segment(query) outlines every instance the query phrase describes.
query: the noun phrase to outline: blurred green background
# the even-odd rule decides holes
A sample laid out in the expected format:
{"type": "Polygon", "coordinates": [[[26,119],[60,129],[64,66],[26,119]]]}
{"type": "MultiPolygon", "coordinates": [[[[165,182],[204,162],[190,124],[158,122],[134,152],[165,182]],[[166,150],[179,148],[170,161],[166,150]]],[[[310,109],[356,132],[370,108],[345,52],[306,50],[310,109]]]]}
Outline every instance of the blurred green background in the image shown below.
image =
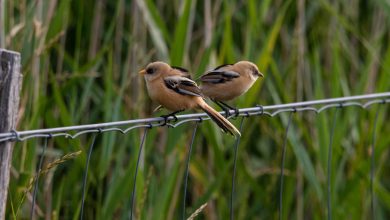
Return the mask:
{"type": "MultiPolygon", "coordinates": [[[[253,0],[243,1],[221,0],[175,0],[171,1],[149,0],[142,1],[74,0],[1,1],[0,34],[0,47],[20,52],[22,57],[23,85],[18,130],[23,130],[123,120],[156,116],[152,111],[155,106],[147,96],[143,79],[136,73],[149,62],[159,60],[190,69],[196,77],[216,65],[244,60],[254,61],[266,77],[257,82],[247,94],[231,104],[241,107],[264,105],[390,91],[390,3],[385,0],[305,0],[253,0]]],[[[374,105],[366,111],[356,107],[343,108],[339,113],[333,144],[332,195],[333,219],[371,219],[369,186],[370,154],[375,110],[380,106],[376,147],[376,169],[374,185],[376,196],[376,219],[390,219],[390,166],[389,159],[390,129],[388,105],[374,105]]],[[[327,147],[334,108],[318,114],[305,112],[294,114],[287,144],[283,219],[323,219],[327,217],[326,198],[327,147]]],[[[239,149],[234,209],[236,219],[277,219],[281,151],[288,112],[275,117],[257,116],[245,121],[239,149]]],[[[148,134],[138,173],[135,216],[139,219],[179,219],[182,211],[182,191],[186,154],[194,124],[189,123],[174,129],[164,127],[151,129],[148,134]]],[[[132,182],[140,139],[143,133],[143,129],[132,131],[128,134],[106,133],[99,135],[92,155],[87,185],[85,219],[127,219],[129,211],[132,182]]],[[[208,120],[200,125],[195,141],[191,160],[186,217],[207,201],[207,206],[200,214],[199,219],[227,219],[229,215],[229,203],[233,158],[233,138],[224,134],[208,120]]],[[[84,135],[77,139],[56,138],[49,141],[44,162],[44,166],[66,154],[82,150],[80,155],[54,167],[40,179],[37,201],[37,218],[42,219],[78,219],[81,205],[82,177],[91,136],[84,135]]],[[[39,138],[15,144],[6,219],[26,219],[30,215],[31,193],[22,199],[30,178],[34,176],[43,143],[39,138]]],[[[238,126],[240,120],[232,120],[238,126]]]]}

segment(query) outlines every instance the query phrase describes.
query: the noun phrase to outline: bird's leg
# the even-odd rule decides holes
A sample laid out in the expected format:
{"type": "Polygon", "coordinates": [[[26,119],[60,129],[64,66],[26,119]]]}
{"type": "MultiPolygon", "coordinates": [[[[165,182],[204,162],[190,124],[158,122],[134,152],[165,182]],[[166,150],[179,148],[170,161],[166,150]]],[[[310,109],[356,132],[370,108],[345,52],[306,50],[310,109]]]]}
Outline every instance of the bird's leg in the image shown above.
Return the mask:
{"type": "Polygon", "coordinates": [[[221,101],[219,101],[221,105],[223,105],[226,109],[230,109],[228,110],[230,116],[230,112],[229,110],[234,110],[235,114],[234,112],[234,116],[237,117],[239,114],[239,110],[236,108],[229,105],[228,104],[221,101]]]}
{"type": "Polygon", "coordinates": [[[162,126],[166,125],[168,121],[168,118],[172,116],[174,119],[173,121],[176,122],[178,119],[176,116],[177,113],[184,111],[185,110],[177,110],[179,111],[175,111],[169,114],[165,115],[161,115],[160,117],[164,118],[164,124],[162,126]]]}
{"type": "Polygon", "coordinates": [[[228,118],[230,115],[230,111],[229,111],[230,109],[226,107],[218,101],[216,100],[211,100],[218,105],[225,113],[225,117],[228,118]]]}

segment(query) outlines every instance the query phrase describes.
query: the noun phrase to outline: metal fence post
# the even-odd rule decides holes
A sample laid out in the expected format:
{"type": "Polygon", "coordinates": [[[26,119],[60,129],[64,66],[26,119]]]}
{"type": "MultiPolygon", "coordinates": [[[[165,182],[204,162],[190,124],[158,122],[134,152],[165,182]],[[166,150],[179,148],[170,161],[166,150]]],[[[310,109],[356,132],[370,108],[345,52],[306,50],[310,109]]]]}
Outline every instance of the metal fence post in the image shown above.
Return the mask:
{"type": "MultiPolygon", "coordinates": [[[[19,53],[2,49],[0,49],[0,132],[8,132],[16,127],[20,95],[22,76],[20,72],[21,61],[19,53]]],[[[0,142],[0,219],[5,219],[5,214],[8,188],[10,176],[10,168],[12,157],[12,142],[8,141],[4,142],[0,142]]]]}

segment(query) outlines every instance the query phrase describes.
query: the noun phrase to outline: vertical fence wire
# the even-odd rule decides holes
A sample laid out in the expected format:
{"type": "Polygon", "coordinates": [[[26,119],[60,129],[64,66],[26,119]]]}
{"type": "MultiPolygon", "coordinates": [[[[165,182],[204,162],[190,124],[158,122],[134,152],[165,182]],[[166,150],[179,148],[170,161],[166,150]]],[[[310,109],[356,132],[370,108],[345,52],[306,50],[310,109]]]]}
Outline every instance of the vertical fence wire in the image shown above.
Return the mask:
{"type": "Polygon", "coordinates": [[[140,158],[141,156],[143,146],[148,132],[149,128],[145,128],[145,130],[140,144],[139,151],[136,164],[134,177],[133,184],[132,194],[131,198],[130,211],[130,220],[132,220],[133,216],[134,202],[135,197],[136,183],[138,170],[140,158]]]}
{"type": "Polygon", "coordinates": [[[280,175],[280,179],[279,198],[279,220],[283,219],[282,218],[283,210],[283,193],[284,175],[284,167],[286,151],[287,140],[288,138],[288,133],[292,119],[293,113],[295,113],[295,111],[289,114],[288,122],[286,128],[283,143],[282,150],[282,154],[280,175]]]}
{"type": "Polygon", "coordinates": [[[330,139],[329,143],[328,150],[327,175],[327,204],[328,216],[328,220],[331,220],[332,218],[331,198],[331,174],[332,150],[332,145],[334,137],[334,133],[337,119],[338,111],[342,106],[340,103],[340,107],[336,108],[334,112],[332,126],[330,134],[330,139]]]}
{"type": "MultiPolygon", "coordinates": [[[[234,154],[233,169],[232,182],[232,186],[230,200],[230,220],[232,220],[234,219],[233,216],[234,215],[233,206],[234,197],[235,183],[236,170],[237,158],[238,147],[240,142],[240,137],[239,135],[236,139],[234,147],[234,154]]],[[[242,133],[243,124],[244,120],[245,117],[242,117],[241,119],[239,131],[242,133]]]]}
{"type": "Polygon", "coordinates": [[[39,179],[40,173],[42,168],[44,155],[48,144],[48,140],[50,137],[44,139],[44,143],[41,154],[39,161],[38,170],[36,176],[36,180],[35,180],[33,193],[32,204],[30,214],[30,220],[32,220],[33,219],[35,206],[36,201],[36,197],[39,183],[39,179]]]}
{"type": "Polygon", "coordinates": [[[82,193],[82,201],[81,206],[80,219],[82,220],[84,216],[84,211],[85,199],[86,189],[87,179],[89,167],[90,160],[92,153],[96,138],[96,137],[98,133],[94,133],[92,137],[92,141],[90,146],[86,162],[84,174],[83,178],[82,193]]]}
{"type": "Polygon", "coordinates": [[[371,219],[375,220],[375,202],[374,185],[374,181],[375,163],[375,150],[376,134],[376,130],[378,117],[379,113],[380,105],[378,105],[375,115],[374,123],[373,128],[373,132],[371,148],[371,157],[370,176],[370,184],[371,202],[371,215],[372,213],[371,219]]]}
{"type": "Polygon", "coordinates": [[[188,151],[185,174],[183,194],[183,205],[182,218],[183,220],[185,219],[186,209],[186,202],[187,188],[189,172],[189,167],[192,150],[193,145],[194,141],[198,126],[200,122],[201,121],[199,121],[195,123],[195,126],[193,131],[191,140],[190,145],[188,151]]]}

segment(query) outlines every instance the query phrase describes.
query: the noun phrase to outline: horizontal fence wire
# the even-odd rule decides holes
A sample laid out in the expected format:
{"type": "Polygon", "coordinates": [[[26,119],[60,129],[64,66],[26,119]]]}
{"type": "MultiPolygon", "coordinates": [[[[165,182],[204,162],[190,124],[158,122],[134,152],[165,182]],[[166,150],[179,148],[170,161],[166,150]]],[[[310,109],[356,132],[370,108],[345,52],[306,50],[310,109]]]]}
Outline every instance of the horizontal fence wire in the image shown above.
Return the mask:
{"type": "MultiPolygon", "coordinates": [[[[192,147],[198,124],[204,120],[211,119],[204,113],[190,114],[177,115],[177,117],[169,117],[166,124],[166,119],[161,117],[112,122],[62,127],[43,129],[20,131],[15,130],[4,133],[0,133],[0,142],[11,141],[25,141],[34,138],[43,138],[45,143],[39,164],[38,174],[41,168],[43,156],[49,139],[56,137],[62,137],[74,139],[84,134],[93,134],[91,146],[90,146],[83,179],[82,196],[80,219],[84,217],[83,211],[86,192],[86,187],[89,163],[96,136],[101,133],[108,132],[118,132],[125,134],[134,129],[141,128],[145,128],[144,134],[142,138],[136,164],[130,204],[130,210],[129,217],[131,220],[133,216],[136,187],[137,174],[140,157],[148,129],[155,127],[167,125],[171,127],[176,127],[189,122],[196,122],[190,146],[186,165],[185,182],[183,196],[183,208],[182,217],[184,220],[186,213],[186,200],[187,184],[189,172],[189,165],[192,147]]],[[[291,122],[293,113],[300,112],[312,112],[319,113],[327,109],[334,108],[333,122],[328,150],[328,155],[327,196],[327,209],[328,219],[332,219],[332,211],[330,175],[332,157],[332,143],[338,110],[341,107],[356,106],[364,109],[369,108],[372,104],[390,103],[390,92],[354,96],[310,101],[266,106],[259,105],[249,108],[238,109],[239,115],[233,110],[229,111],[235,116],[241,116],[240,131],[241,131],[244,118],[249,116],[262,115],[273,117],[284,112],[290,112],[288,123],[286,128],[283,146],[283,152],[281,164],[281,174],[279,192],[279,219],[282,219],[283,189],[283,176],[284,164],[288,130],[291,122]]],[[[372,218],[374,219],[374,208],[375,196],[373,191],[374,167],[374,156],[375,130],[379,109],[379,105],[376,112],[374,126],[373,139],[370,176],[371,190],[371,204],[372,218]]],[[[231,194],[230,201],[230,219],[234,219],[233,210],[236,166],[238,146],[240,138],[235,141],[234,154],[234,159],[231,194]]],[[[34,188],[30,219],[34,218],[34,208],[38,184],[37,178],[34,188]]],[[[221,112],[222,116],[227,113],[221,112]]]]}
{"type": "MultiPolygon", "coordinates": [[[[91,133],[118,132],[125,134],[134,129],[139,128],[148,128],[161,126],[165,125],[165,119],[162,117],[158,117],[154,118],[150,118],[111,122],[92,124],[41,129],[21,131],[17,131],[15,130],[4,133],[0,133],[0,142],[11,141],[24,141],[33,138],[45,138],[62,137],[74,139],[84,134],[91,133]],[[120,128],[124,126],[131,126],[126,128],[120,128]]],[[[293,112],[312,111],[316,113],[319,113],[329,108],[339,107],[356,106],[364,109],[376,103],[390,103],[390,92],[386,92],[384,93],[378,93],[355,96],[308,101],[265,106],[258,105],[254,107],[239,109],[239,116],[266,115],[272,117],[283,112],[293,112]]],[[[178,115],[176,117],[169,117],[167,125],[171,127],[176,127],[188,122],[195,121],[201,121],[210,119],[206,113],[197,113],[195,114],[186,114],[178,115]],[[174,124],[169,122],[175,122],[174,124]]],[[[234,109],[229,112],[234,115],[234,109]]],[[[225,112],[219,112],[224,116],[225,112]]]]}

